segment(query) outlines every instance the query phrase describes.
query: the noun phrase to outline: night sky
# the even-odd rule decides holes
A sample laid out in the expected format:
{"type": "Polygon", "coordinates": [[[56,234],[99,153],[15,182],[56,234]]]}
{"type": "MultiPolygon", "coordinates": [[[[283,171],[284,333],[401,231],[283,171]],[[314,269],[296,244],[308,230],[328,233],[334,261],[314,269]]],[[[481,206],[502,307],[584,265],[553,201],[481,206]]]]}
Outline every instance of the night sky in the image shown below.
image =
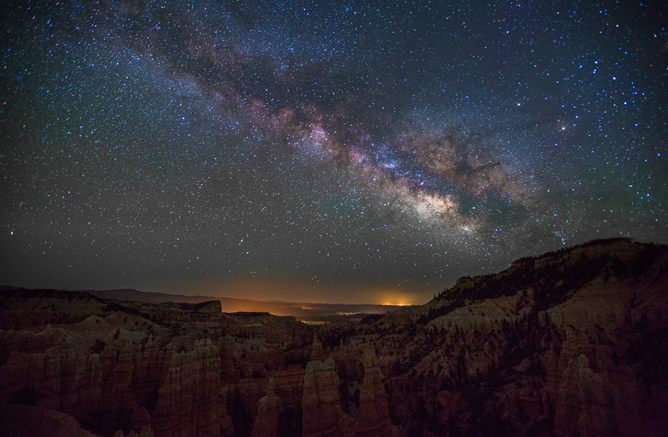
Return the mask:
{"type": "Polygon", "coordinates": [[[491,273],[506,268],[512,260],[596,239],[622,236],[668,244],[668,31],[668,8],[660,2],[395,1],[109,1],[4,1],[0,11],[0,285],[72,289],[137,288],[142,290],[321,302],[423,303],[461,276],[491,273]]]}

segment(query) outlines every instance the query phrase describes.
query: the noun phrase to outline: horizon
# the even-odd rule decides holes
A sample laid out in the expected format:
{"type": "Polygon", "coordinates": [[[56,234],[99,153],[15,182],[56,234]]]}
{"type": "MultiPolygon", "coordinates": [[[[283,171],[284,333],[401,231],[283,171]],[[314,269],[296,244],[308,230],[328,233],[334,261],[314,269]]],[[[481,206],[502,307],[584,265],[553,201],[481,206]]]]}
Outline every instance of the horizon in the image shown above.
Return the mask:
{"type": "MultiPolygon", "coordinates": [[[[297,300],[293,301],[283,300],[274,298],[270,299],[266,299],[245,297],[233,297],[221,294],[211,293],[210,294],[198,293],[188,294],[180,292],[176,289],[172,291],[152,291],[133,288],[92,289],[63,289],[27,287],[3,284],[0,284],[0,288],[35,290],[51,290],[94,293],[101,292],[135,292],[139,293],[194,298],[210,298],[214,300],[221,299],[227,299],[237,301],[247,301],[260,303],[277,304],[316,305],[326,305],[335,306],[339,305],[352,306],[385,306],[394,307],[415,306],[423,305],[423,303],[395,303],[387,302],[383,303],[365,302],[341,302],[301,301],[297,300]]],[[[302,307],[303,310],[308,309],[302,307]]]]}
{"type": "MultiPolygon", "coordinates": [[[[299,292],[281,292],[275,294],[277,288],[282,290],[292,287],[295,283],[287,280],[282,282],[280,287],[273,287],[261,288],[265,282],[255,278],[239,279],[231,284],[227,284],[227,289],[221,289],[217,282],[213,284],[205,284],[198,288],[185,289],[178,285],[164,288],[160,287],[149,289],[131,286],[107,288],[65,288],[1,284],[1,286],[30,289],[60,289],[68,291],[86,292],[97,291],[138,291],[136,292],[196,297],[209,297],[217,299],[222,298],[271,303],[345,305],[403,306],[418,305],[425,304],[444,289],[449,287],[441,287],[438,292],[432,294],[427,297],[425,292],[415,292],[402,293],[399,283],[396,289],[391,289],[387,286],[365,285],[345,283],[329,284],[323,286],[318,290],[318,294],[313,294],[311,289],[299,292]],[[355,289],[366,292],[360,296],[371,296],[367,301],[364,297],[354,300],[343,301],[338,300],[334,291],[342,288],[348,290],[355,289]],[[294,300],[276,297],[277,296],[293,296],[294,300]],[[318,296],[323,300],[304,300],[318,296]],[[425,297],[422,301],[417,301],[421,297],[425,297]]],[[[300,280],[302,284],[308,280],[300,280]]]]}
{"type": "Polygon", "coordinates": [[[667,125],[662,115],[667,104],[668,6],[659,2],[609,5],[555,3],[541,8],[514,3],[469,2],[465,5],[373,2],[173,2],[136,7],[124,1],[52,5],[38,1],[0,6],[2,57],[0,103],[0,282],[34,288],[81,289],[136,289],[187,294],[215,291],[233,298],[276,299],[292,302],[424,303],[462,277],[498,272],[515,260],[602,238],[632,237],[641,242],[668,243],[667,125]]]}
{"type": "MultiPolygon", "coordinates": [[[[176,286],[168,290],[162,289],[148,290],[129,287],[105,289],[68,289],[63,291],[88,292],[120,292],[127,291],[148,294],[169,295],[181,297],[223,299],[269,304],[319,305],[372,306],[386,306],[395,308],[409,306],[424,306],[442,292],[446,291],[456,284],[454,283],[443,288],[422,302],[411,301],[412,296],[395,292],[396,293],[380,292],[380,301],[348,301],[350,302],[326,300],[320,301],[296,300],[288,300],[275,298],[272,291],[264,292],[257,296],[236,297],[227,295],[229,291],[216,291],[215,280],[213,285],[194,291],[189,292],[181,289],[176,286]]],[[[643,243],[627,237],[615,237],[604,239],[596,239],[577,245],[564,247],[554,252],[547,252],[532,256],[528,256],[516,259],[505,269],[477,276],[496,275],[505,271],[515,262],[529,258],[538,258],[552,254],[561,250],[568,250],[580,247],[586,247],[595,243],[606,244],[620,240],[629,242],[633,244],[663,244],[651,242],[643,243]]],[[[1,287],[32,289],[42,289],[42,287],[28,287],[0,284],[1,287]]],[[[470,276],[461,276],[456,280],[470,278],[470,276]]],[[[302,306],[300,310],[309,310],[302,306]]],[[[250,278],[252,282],[258,278],[250,278]]],[[[53,287],[45,287],[49,289],[53,287]]],[[[248,282],[248,279],[243,281],[248,282]]]]}

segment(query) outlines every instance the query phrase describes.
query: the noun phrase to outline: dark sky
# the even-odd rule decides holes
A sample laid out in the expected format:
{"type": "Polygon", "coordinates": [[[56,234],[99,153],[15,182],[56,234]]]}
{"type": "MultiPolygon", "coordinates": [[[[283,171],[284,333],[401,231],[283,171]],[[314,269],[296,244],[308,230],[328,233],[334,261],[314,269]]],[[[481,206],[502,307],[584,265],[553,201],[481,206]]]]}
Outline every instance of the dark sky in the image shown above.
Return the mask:
{"type": "Polygon", "coordinates": [[[658,1],[549,2],[327,1],[27,1],[1,2],[0,20],[0,285],[77,289],[131,287],[146,290],[288,300],[423,303],[461,276],[498,272],[515,259],[601,238],[628,236],[640,241],[668,242],[668,127],[668,8],[658,1]]]}

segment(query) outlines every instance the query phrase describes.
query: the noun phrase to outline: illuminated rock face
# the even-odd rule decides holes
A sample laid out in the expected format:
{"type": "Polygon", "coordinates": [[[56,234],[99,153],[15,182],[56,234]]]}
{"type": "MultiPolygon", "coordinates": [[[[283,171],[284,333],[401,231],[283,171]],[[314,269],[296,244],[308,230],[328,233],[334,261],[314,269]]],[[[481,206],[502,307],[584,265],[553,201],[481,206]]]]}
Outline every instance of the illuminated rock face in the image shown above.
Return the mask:
{"type": "Polygon", "coordinates": [[[173,351],[168,365],[167,376],[158,391],[158,402],[153,413],[156,433],[160,436],[181,436],[185,435],[216,436],[221,434],[221,422],[227,422],[225,405],[219,402],[218,395],[220,391],[220,360],[218,350],[210,338],[192,341],[192,348],[181,352],[173,351]]]}
{"type": "Polygon", "coordinates": [[[359,410],[357,428],[357,435],[360,437],[371,437],[375,436],[382,437],[398,436],[398,430],[391,424],[387,398],[383,382],[383,375],[378,365],[376,356],[369,352],[364,358],[364,378],[359,397],[359,410]]]}
{"type": "Polygon", "coordinates": [[[320,361],[310,361],[307,366],[304,378],[303,393],[303,428],[303,437],[328,436],[336,436],[340,435],[338,428],[342,414],[340,402],[339,385],[340,381],[335,371],[334,359],[328,358],[324,363],[320,361]]]}
{"type": "Polygon", "coordinates": [[[272,378],[274,380],[275,386],[274,391],[279,397],[283,406],[286,408],[300,409],[303,395],[303,387],[305,372],[305,370],[299,366],[295,365],[290,365],[287,370],[276,372],[272,378]]]}

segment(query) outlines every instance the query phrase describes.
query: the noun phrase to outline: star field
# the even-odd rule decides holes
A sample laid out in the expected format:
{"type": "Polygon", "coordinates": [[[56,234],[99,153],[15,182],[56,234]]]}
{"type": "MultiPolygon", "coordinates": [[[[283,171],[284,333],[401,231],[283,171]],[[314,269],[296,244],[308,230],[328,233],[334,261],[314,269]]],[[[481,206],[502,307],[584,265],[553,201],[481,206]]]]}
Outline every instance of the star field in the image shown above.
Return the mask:
{"type": "Polygon", "coordinates": [[[174,1],[4,2],[0,16],[0,284],[70,289],[131,287],[149,291],[167,291],[288,300],[379,302],[390,294],[407,303],[422,303],[461,276],[496,272],[518,258],[600,238],[626,236],[641,241],[668,243],[667,201],[668,8],[660,2],[373,2],[174,1]]]}

